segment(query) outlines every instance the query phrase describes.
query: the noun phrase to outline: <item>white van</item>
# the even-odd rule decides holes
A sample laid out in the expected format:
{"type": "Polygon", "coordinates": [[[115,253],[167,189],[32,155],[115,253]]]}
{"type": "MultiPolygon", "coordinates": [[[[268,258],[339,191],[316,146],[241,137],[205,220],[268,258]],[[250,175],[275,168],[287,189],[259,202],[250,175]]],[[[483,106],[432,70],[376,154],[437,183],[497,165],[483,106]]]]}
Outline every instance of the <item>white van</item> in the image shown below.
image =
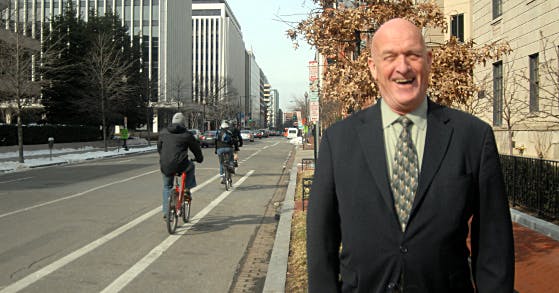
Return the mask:
{"type": "Polygon", "coordinates": [[[298,129],[296,128],[288,128],[287,131],[287,138],[289,139],[296,138],[298,135],[298,129]]]}

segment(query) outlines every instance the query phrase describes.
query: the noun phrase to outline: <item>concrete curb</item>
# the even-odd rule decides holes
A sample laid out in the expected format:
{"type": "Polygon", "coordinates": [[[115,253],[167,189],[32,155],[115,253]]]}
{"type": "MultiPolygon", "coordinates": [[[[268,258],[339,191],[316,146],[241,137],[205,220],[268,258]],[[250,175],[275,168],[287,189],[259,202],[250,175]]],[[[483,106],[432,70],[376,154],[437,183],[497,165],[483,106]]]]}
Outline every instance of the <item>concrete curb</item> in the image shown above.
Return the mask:
{"type": "Polygon", "coordinates": [[[295,159],[291,171],[288,185],[280,216],[280,220],[277,228],[276,235],[269,264],[265,281],[264,287],[262,292],[269,293],[281,293],[285,292],[285,287],[288,262],[292,216],[294,208],[294,200],[298,167],[295,152],[295,159]]]}
{"type": "Polygon", "coordinates": [[[527,214],[521,212],[511,208],[510,210],[512,221],[516,223],[526,227],[530,229],[545,235],[559,242],[559,226],[554,224],[537,218],[527,214]]]}

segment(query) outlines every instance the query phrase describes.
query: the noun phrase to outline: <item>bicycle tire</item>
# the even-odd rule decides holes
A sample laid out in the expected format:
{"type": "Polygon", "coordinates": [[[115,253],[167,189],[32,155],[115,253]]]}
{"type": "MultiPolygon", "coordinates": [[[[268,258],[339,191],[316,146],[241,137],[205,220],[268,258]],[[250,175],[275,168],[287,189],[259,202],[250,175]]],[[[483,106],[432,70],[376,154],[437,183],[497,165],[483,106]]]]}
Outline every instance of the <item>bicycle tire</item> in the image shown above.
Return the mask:
{"type": "Polygon", "coordinates": [[[224,183],[226,191],[230,190],[229,189],[228,176],[229,172],[228,171],[225,167],[224,165],[224,183]]]}
{"type": "Polygon", "coordinates": [[[189,221],[190,215],[191,202],[187,200],[185,200],[182,205],[181,210],[182,219],[184,223],[187,223],[189,221]]]}
{"type": "Polygon", "coordinates": [[[175,190],[171,190],[170,194],[169,195],[167,206],[168,210],[166,220],[166,224],[169,234],[174,234],[176,230],[178,223],[178,216],[175,207],[176,200],[177,194],[175,190]]]}
{"type": "Polygon", "coordinates": [[[227,174],[227,183],[231,189],[232,187],[232,173],[229,171],[227,174]]]}

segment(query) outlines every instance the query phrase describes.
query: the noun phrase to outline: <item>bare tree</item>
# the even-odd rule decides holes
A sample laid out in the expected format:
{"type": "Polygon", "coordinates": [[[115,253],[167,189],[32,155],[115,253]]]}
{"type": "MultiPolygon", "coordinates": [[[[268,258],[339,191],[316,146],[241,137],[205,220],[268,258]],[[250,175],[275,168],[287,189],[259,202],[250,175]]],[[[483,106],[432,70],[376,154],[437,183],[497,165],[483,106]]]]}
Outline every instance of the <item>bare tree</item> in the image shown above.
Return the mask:
{"type": "Polygon", "coordinates": [[[210,110],[206,115],[206,117],[215,120],[217,125],[220,120],[227,120],[231,119],[235,116],[238,109],[237,100],[239,95],[236,89],[232,87],[232,78],[220,79],[220,82],[212,89],[208,90],[204,98],[206,103],[206,111],[210,110]]]}
{"type": "Polygon", "coordinates": [[[24,163],[23,142],[23,132],[22,117],[25,111],[33,107],[40,107],[40,98],[41,86],[48,84],[48,80],[44,79],[41,75],[41,70],[51,65],[46,61],[39,62],[39,55],[46,59],[59,53],[55,46],[42,46],[40,41],[24,36],[23,33],[28,24],[23,24],[20,28],[19,26],[12,31],[0,29],[0,99],[5,105],[13,110],[16,116],[17,122],[18,149],[19,155],[18,162],[24,163]]]}
{"type": "MultiPolygon", "coordinates": [[[[496,97],[491,93],[486,93],[489,97],[489,99],[485,105],[487,110],[490,104],[497,106],[492,110],[502,113],[496,113],[496,116],[500,114],[505,128],[507,132],[507,147],[510,156],[513,152],[513,131],[515,127],[524,122],[530,117],[529,106],[526,100],[518,93],[520,77],[519,73],[514,70],[514,61],[509,62],[503,62],[502,73],[502,79],[501,83],[502,87],[502,97],[496,97]]],[[[485,88],[491,88],[493,87],[488,85],[494,81],[487,75],[483,78],[482,87],[485,88]]],[[[479,107],[479,111],[485,108],[479,107]]]]}
{"type": "Polygon", "coordinates": [[[546,132],[537,131],[532,133],[532,138],[536,152],[539,158],[542,159],[547,156],[548,153],[552,145],[552,135],[550,132],[544,131],[546,132]]]}
{"type": "Polygon", "coordinates": [[[122,48],[113,39],[113,35],[103,31],[99,31],[93,38],[89,52],[85,62],[85,75],[91,83],[92,87],[92,91],[88,91],[97,105],[90,105],[95,109],[99,109],[101,116],[104,146],[104,150],[108,152],[107,129],[107,119],[111,112],[111,108],[117,107],[119,102],[131,92],[135,91],[127,81],[127,74],[129,70],[133,65],[133,62],[124,59],[122,48]]]}
{"type": "Polygon", "coordinates": [[[167,92],[169,97],[172,104],[176,105],[177,111],[182,112],[187,118],[189,127],[194,128],[199,128],[198,122],[201,118],[203,114],[203,105],[195,101],[192,96],[191,84],[182,77],[178,77],[171,80],[167,92]]]}
{"type": "Polygon", "coordinates": [[[9,107],[13,108],[17,119],[18,146],[19,154],[19,162],[24,163],[23,148],[23,137],[22,116],[24,109],[32,105],[36,100],[40,93],[40,87],[32,75],[34,55],[39,53],[39,46],[38,41],[33,40],[16,32],[2,31],[2,41],[0,41],[0,91],[4,97],[4,101],[9,107]]]}
{"type": "Polygon", "coordinates": [[[189,83],[182,77],[174,77],[170,82],[167,89],[167,93],[170,99],[170,102],[176,105],[178,111],[184,110],[185,106],[189,104],[191,93],[191,87],[189,83]]]}
{"type": "MultiPolygon", "coordinates": [[[[544,36],[543,32],[540,30],[540,46],[542,49],[541,60],[538,65],[538,70],[539,74],[538,79],[538,84],[535,85],[539,102],[541,102],[541,107],[539,107],[536,119],[538,122],[549,123],[556,126],[559,126],[559,44],[557,40],[554,41],[544,36]]],[[[526,72],[520,76],[522,80],[527,81],[521,86],[529,93],[530,89],[526,84],[530,85],[536,81],[531,80],[529,73],[526,72]]]]}

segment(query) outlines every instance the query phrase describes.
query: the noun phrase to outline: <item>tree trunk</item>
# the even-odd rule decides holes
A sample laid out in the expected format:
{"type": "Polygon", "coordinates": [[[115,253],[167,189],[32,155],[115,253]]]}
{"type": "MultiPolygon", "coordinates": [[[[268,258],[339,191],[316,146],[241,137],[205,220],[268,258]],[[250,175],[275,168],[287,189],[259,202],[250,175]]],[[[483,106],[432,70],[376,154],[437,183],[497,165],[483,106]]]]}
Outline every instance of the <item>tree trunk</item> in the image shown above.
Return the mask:
{"type": "Polygon", "coordinates": [[[513,132],[510,128],[507,132],[508,134],[508,141],[509,155],[513,156],[513,132]]]}
{"type": "Polygon", "coordinates": [[[19,114],[18,112],[17,121],[18,143],[19,160],[19,163],[24,163],[23,143],[23,129],[22,125],[21,110],[19,114]]]}

